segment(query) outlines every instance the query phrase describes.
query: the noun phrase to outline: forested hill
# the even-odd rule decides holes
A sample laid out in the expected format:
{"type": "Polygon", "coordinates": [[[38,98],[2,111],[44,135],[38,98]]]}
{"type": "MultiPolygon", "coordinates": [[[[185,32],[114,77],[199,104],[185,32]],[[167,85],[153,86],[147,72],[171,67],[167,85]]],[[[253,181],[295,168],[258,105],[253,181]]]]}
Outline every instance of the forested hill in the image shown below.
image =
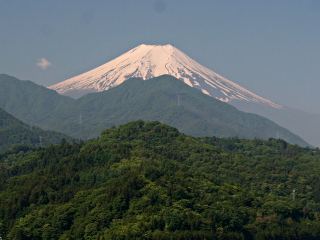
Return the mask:
{"type": "Polygon", "coordinates": [[[59,95],[58,93],[47,88],[36,84],[32,81],[20,80],[14,77],[4,74],[0,74],[0,107],[4,110],[25,123],[35,125],[40,127],[45,128],[42,123],[48,120],[55,109],[58,109],[75,100],[71,98],[64,96],[59,95]]]}
{"type": "Polygon", "coordinates": [[[0,108],[0,151],[11,148],[14,145],[25,145],[35,147],[48,146],[54,144],[58,144],[61,140],[63,138],[67,139],[68,141],[72,141],[72,138],[60,133],[53,131],[46,131],[34,126],[30,126],[22,122],[15,118],[11,115],[0,108]]]}
{"type": "Polygon", "coordinates": [[[157,122],[145,122],[140,120],[104,130],[100,139],[70,144],[63,140],[59,145],[42,148],[18,159],[9,167],[3,157],[0,169],[0,234],[3,239],[320,239],[320,150],[303,148],[276,139],[262,140],[243,140],[235,138],[224,139],[216,138],[195,138],[179,133],[177,129],[157,122]]]}
{"type": "Polygon", "coordinates": [[[132,78],[117,86],[102,92],[88,94],[76,100],[60,95],[56,92],[28,81],[22,81],[4,74],[0,74],[0,107],[14,116],[26,123],[38,126],[44,129],[49,129],[57,131],[78,139],[89,139],[98,137],[102,130],[113,125],[118,126],[125,123],[139,119],[150,121],[156,120],[177,128],[182,132],[189,135],[201,137],[206,136],[231,137],[236,136],[249,139],[259,138],[266,139],[279,136],[289,142],[303,146],[310,146],[307,142],[286,129],[263,117],[253,114],[242,112],[229,104],[208,96],[200,91],[185,84],[173,76],[165,75],[150,79],[146,81],[132,78]]]}

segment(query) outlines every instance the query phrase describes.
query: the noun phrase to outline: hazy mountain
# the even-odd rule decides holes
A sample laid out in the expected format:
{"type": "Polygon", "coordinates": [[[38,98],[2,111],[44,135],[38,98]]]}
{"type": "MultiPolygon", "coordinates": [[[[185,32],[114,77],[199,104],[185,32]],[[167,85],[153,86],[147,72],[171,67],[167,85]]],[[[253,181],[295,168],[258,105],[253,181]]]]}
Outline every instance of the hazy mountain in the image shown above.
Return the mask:
{"type": "Polygon", "coordinates": [[[37,127],[32,127],[22,122],[15,118],[11,115],[0,108],[0,151],[11,147],[14,145],[24,145],[36,147],[45,146],[61,143],[60,142],[63,137],[71,142],[72,138],[60,133],[52,131],[45,131],[37,127]]]}
{"type": "Polygon", "coordinates": [[[236,102],[231,102],[232,105],[237,107],[239,110],[251,113],[255,113],[261,116],[266,117],[296,134],[300,136],[314,146],[320,147],[320,127],[319,129],[320,121],[320,115],[306,112],[292,108],[284,107],[286,108],[280,109],[275,108],[268,106],[262,106],[257,104],[249,103],[245,103],[238,101],[234,101],[236,102]]]}
{"type": "Polygon", "coordinates": [[[98,92],[107,90],[122,83],[132,77],[139,77],[145,80],[165,74],[171,75],[179,79],[190,86],[198,89],[204,93],[210,96],[231,104],[240,110],[258,114],[268,118],[303,138],[311,144],[315,146],[320,146],[320,115],[312,114],[286,107],[259,96],[203,66],[192,59],[178,49],[170,45],[161,46],[159,45],[148,45],[142,44],[115,59],[92,70],[59,83],[50,87],[61,94],[68,95],[76,98],[90,92],[98,92]]]}

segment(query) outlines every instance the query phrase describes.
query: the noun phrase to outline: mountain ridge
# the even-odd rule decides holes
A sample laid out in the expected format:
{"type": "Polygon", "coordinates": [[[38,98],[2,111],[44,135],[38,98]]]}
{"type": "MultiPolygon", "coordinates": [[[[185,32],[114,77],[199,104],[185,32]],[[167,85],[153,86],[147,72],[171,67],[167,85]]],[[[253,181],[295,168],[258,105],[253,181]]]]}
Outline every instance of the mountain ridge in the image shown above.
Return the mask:
{"type": "MultiPolygon", "coordinates": [[[[51,94],[43,94],[43,87],[30,83],[29,87],[17,87],[15,82],[10,86],[10,81],[5,81],[4,76],[0,74],[0,85],[5,82],[4,87],[0,89],[6,89],[1,97],[7,101],[0,101],[0,106],[5,105],[6,111],[29,124],[36,125],[44,129],[49,129],[64,133],[78,139],[96,138],[104,128],[140,119],[149,121],[157,120],[176,127],[181,131],[187,134],[197,136],[237,137],[244,138],[261,138],[266,139],[270,137],[276,138],[280,137],[287,141],[304,146],[310,146],[307,142],[265,118],[259,116],[238,111],[235,107],[204,94],[169,75],[162,76],[145,81],[141,79],[131,79],[107,91],[88,94],[76,100],[68,97],[57,94],[54,90],[44,89],[51,94]],[[30,98],[23,101],[19,98],[20,94],[30,98]],[[36,100],[38,108],[29,105],[36,100]],[[14,91],[22,91],[18,94],[14,94],[14,91]],[[54,102],[48,105],[47,101],[54,102]]],[[[22,86],[27,82],[21,81],[22,86]]]]}
{"type": "MultiPolygon", "coordinates": [[[[203,136],[214,135],[222,137],[229,137],[238,135],[241,138],[260,138],[277,137],[280,133],[280,137],[290,142],[290,137],[284,131],[269,120],[254,114],[248,113],[244,114],[229,104],[208,96],[193,88],[183,83],[170,75],[165,75],[158,77],[144,81],[140,78],[133,78],[107,91],[88,94],[76,100],[73,107],[58,114],[71,119],[72,116],[81,116],[82,120],[82,127],[86,127],[87,121],[94,125],[103,127],[103,122],[109,122],[104,127],[122,124],[139,119],[149,121],[156,120],[177,128],[186,134],[197,136],[203,136]]],[[[80,128],[84,131],[89,131],[81,128],[78,122],[74,122],[66,125],[58,131],[66,131],[72,125],[73,129],[80,128]]],[[[99,133],[91,129],[90,133],[99,133]]],[[[57,122],[53,117],[52,121],[57,122]]]]}

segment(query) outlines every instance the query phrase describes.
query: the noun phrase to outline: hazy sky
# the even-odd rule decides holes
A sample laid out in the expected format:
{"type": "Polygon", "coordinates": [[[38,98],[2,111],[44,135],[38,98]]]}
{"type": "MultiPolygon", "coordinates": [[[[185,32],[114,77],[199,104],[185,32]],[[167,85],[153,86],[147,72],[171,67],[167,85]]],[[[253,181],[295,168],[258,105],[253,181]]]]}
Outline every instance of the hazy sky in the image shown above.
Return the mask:
{"type": "Polygon", "coordinates": [[[141,44],[170,44],[176,47],[198,62],[219,74],[257,94],[281,104],[310,112],[320,113],[320,0],[159,0],[70,0],[66,1],[58,0],[9,0],[3,0],[0,5],[0,73],[5,73],[23,80],[30,80],[44,86],[49,86],[99,66],[141,44]]]}

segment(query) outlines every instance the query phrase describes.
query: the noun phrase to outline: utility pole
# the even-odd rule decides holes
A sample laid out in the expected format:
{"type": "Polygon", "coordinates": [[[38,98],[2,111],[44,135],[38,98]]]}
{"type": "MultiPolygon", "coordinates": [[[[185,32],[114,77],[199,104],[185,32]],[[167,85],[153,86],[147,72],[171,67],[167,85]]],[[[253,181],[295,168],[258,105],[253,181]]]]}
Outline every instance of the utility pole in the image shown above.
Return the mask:
{"type": "Polygon", "coordinates": [[[295,190],[293,190],[293,201],[294,201],[296,197],[295,194],[295,190]]]}
{"type": "Polygon", "coordinates": [[[40,146],[42,149],[42,136],[39,136],[40,146]]]}

